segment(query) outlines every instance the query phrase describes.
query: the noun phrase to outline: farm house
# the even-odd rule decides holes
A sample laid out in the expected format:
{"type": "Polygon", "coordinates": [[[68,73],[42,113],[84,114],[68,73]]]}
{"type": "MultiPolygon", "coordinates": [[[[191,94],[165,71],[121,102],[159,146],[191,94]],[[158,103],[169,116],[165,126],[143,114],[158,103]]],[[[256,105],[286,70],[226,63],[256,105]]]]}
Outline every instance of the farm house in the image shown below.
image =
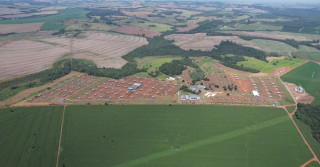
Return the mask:
{"type": "Polygon", "coordinates": [[[138,89],[141,85],[140,83],[133,83],[135,84],[131,85],[126,89],[130,90],[134,90],[138,89]]]}

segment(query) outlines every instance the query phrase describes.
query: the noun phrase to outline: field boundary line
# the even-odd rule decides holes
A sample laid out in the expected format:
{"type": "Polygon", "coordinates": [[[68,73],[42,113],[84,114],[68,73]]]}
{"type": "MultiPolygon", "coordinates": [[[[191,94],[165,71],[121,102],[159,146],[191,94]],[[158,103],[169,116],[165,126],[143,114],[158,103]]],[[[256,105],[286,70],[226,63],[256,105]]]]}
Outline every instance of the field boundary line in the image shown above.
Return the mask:
{"type": "Polygon", "coordinates": [[[289,117],[292,121],[297,130],[305,143],[313,155],[315,157],[311,158],[313,159],[319,163],[320,165],[320,162],[318,158],[309,144],[302,133],[300,129],[296,123],[293,118],[293,115],[297,110],[297,107],[295,110],[292,115],[291,113],[290,115],[289,111],[285,108],[287,107],[283,107],[283,108],[287,113],[289,117]]]}
{"type": "Polygon", "coordinates": [[[312,159],[302,165],[301,166],[301,167],[305,167],[309,164],[314,161],[318,161],[317,160],[316,158],[312,158],[312,159]]]}
{"type": "Polygon", "coordinates": [[[57,158],[56,163],[56,167],[58,167],[59,159],[60,152],[61,142],[63,127],[64,117],[66,106],[67,105],[64,105],[62,119],[61,127],[60,132],[59,142],[58,147],[57,158]]]}

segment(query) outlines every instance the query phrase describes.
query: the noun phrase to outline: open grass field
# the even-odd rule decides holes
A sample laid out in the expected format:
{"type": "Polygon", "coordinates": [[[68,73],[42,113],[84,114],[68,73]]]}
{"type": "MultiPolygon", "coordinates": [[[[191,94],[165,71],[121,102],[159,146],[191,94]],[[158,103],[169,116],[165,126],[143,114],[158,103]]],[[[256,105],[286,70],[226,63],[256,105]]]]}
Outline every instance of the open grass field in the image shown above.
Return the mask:
{"type": "Polygon", "coordinates": [[[296,106],[287,106],[286,109],[291,113],[293,113],[296,108],[296,106]]]}
{"type": "Polygon", "coordinates": [[[239,66],[241,66],[249,68],[258,70],[264,73],[269,73],[273,72],[276,68],[287,67],[292,68],[297,66],[305,62],[305,60],[291,58],[279,59],[275,59],[268,62],[263,61],[253,58],[249,57],[245,57],[246,61],[241,61],[236,64],[239,66]]]}
{"type": "Polygon", "coordinates": [[[281,77],[282,80],[286,82],[293,83],[297,85],[301,85],[306,91],[308,93],[315,98],[312,104],[316,105],[320,105],[320,91],[319,87],[320,83],[320,68],[319,64],[313,62],[309,62],[289,72],[282,76],[281,77]]]}
{"type": "Polygon", "coordinates": [[[62,114],[62,107],[34,107],[30,108],[16,108],[13,113],[8,109],[1,109],[0,112],[0,157],[0,165],[4,167],[24,166],[25,167],[54,167],[56,163],[58,145],[62,114]]]}
{"type": "Polygon", "coordinates": [[[151,57],[147,57],[134,59],[137,61],[139,69],[140,68],[147,68],[149,72],[157,70],[159,67],[166,63],[169,63],[173,61],[174,60],[180,60],[183,58],[181,57],[163,56],[155,56],[151,57]]]}
{"type": "Polygon", "coordinates": [[[283,109],[270,108],[238,107],[216,106],[73,106],[66,109],[62,141],[62,151],[59,160],[59,166],[115,166],[119,167],[140,166],[177,166],[249,166],[299,166],[313,157],[283,109]]]}
{"type": "Polygon", "coordinates": [[[146,22],[144,23],[140,23],[133,25],[139,27],[143,29],[146,29],[158,32],[164,32],[170,30],[172,30],[172,26],[164,24],[150,22],[146,22]]]}
{"type": "Polygon", "coordinates": [[[247,60],[238,62],[237,63],[238,66],[242,66],[248,68],[255,69],[260,71],[264,69],[263,68],[267,65],[267,62],[251,57],[247,57],[246,55],[245,59],[247,60]]]}
{"type": "Polygon", "coordinates": [[[261,48],[261,50],[271,53],[269,52],[275,52],[280,54],[287,57],[289,52],[293,52],[297,50],[298,49],[293,48],[293,47],[286,44],[285,43],[271,40],[267,40],[255,39],[251,41],[254,42],[257,46],[261,48]]]}
{"type": "Polygon", "coordinates": [[[291,58],[286,58],[284,59],[276,59],[271,61],[267,64],[266,65],[262,70],[263,73],[269,73],[273,71],[277,68],[286,67],[292,68],[297,66],[307,61],[304,60],[291,58]]]}

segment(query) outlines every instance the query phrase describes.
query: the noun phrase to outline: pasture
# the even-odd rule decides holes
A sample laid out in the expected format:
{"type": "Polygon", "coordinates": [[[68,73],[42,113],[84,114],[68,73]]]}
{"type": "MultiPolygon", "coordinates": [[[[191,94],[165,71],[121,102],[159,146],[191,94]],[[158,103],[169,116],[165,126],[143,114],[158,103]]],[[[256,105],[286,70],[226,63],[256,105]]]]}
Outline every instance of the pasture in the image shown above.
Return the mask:
{"type": "Polygon", "coordinates": [[[237,62],[238,67],[239,66],[242,66],[248,68],[258,70],[260,71],[266,66],[267,62],[251,57],[249,57],[245,56],[244,59],[245,57],[245,61],[243,61],[237,62]]]}
{"type": "Polygon", "coordinates": [[[134,26],[142,28],[142,29],[146,29],[158,32],[163,32],[167,31],[172,30],[172,26],[164,24],[157,23],[151,22],[146,22],[144,23],[139,23],[132,25],[134,26]]]}
{"type": "Polygon", "coordinates": [[[267,63],[264,67],[261,72],[265,73],[269,73],[274,71],[277,67],[278,68],[284,67],[293,68],[301,64],[306,62],[305,60],[290,58],[286,58],[284,59],[277,59],[271,60],[268,64],[267,63]]]}
{"type": "Polygon", "coordinates": [[[64,126],[62,138],[62,150],[59,160],[59,166],[115,166],[119,167],[140,166],[230,166],[299,166],[311,159],[312,155],[283,109],[270,108],[211,106],[73,106],[66,109],[64,126]]]}
{"type": "Polygon", "coordinates": [[[279,55],[288,56],[289,51],[290,52],[293,52],[297,50],[293,47],[282,42],[275,41],[271,40],[267,40],[255,39],[251,41],[254,42],[257,46],[261,48],[261,50],[271,53],[271,52],[275,52],[281,54],[279,55]]]}
{"type": "Polygon", "coordinates": [[[15,166],[34,167],[54,167],[56,163],[57,152],[58,146],[63,107],[33,107],[31,108],[14,108],[12,113],[9,109],[1,109],[0,112],[0,157],[1,155],[0,162],[1,166],[11,167],[15,166]]]}
{"type": "Polygon", "coordinates": [[[313,62],[309,62],[305,64],[300,66],[301,67],[296,68],[282,76],[281,77],[282,80],[286,82],[293,83],[297,85],[301,85],[306,91],[308,93],[315,98],[312,104],[316,105],[320,105],[320,91],[319,87],[320,83],[320,68],[319,64],[313,62]]]}
{"type": "Polygon", "coordinates": [[[161,66],[166,63],[169,63],[173,61],[174,60],[181,60],[182,58],[182,57],[164,56],[151,56],[153,57],[136,58],[135,60],[137,61],[139,69],[140,68],[147,68],[148,70],[148,72],[155,71],[161,66]]]}

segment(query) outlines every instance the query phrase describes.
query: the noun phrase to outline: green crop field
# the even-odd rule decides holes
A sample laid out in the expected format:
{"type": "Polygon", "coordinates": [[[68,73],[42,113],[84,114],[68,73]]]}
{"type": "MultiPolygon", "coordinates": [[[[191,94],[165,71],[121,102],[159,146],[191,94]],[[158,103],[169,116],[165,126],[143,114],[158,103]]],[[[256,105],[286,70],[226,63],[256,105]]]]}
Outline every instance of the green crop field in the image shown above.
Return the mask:
{"type": "Polygon", "coordinates": [[[260,71],[266,66],[267,62],[261,60],[255,59],[257,58],[249,57],[245,56],[245,61],[243,61],[237,62],[238,67],[239,66],[242,66],[248,68],[255,69],[260,71]]]}
{"type": "Polygon", "coordinates": [[[319,87],[320,83],[320,68],[319,64],[312,62],[308,62],[282,76],[281,77],[282,80],[286,82],[293,83],[297,85],[301,85],[306,91],[307,92],[314,97],[315,97],[315,100],[311,103],[315,105],[320,105],[320,91],[319,87]]]}
{"type": "Polygon", "coordinates": [[[320,62],[320,52],[293,52],[292,55],[297,57],[299,58],[311,60],[320,62]]]}
{"type": "Polygon", "coordinates": [[[205,166],[278,166],[299,166],[311,159],[312,155],[283,109],[275,108],[240,107],[224,106],[153,106],[77,106],[67,107],[62,138],[62,150],[59,161],[59,166],[111,166],[122,167],[137,166],[141,167],[146,166],[176,166],[205,166]]]}
{"type": "Polygon", "coordinates": [[[140,23],[133,25],[144,29],[147,29],[159,32],[164,32],[170,30],[172,30],[172,26],[164,24],[157,23],[151,22],[146,22],[144,23],[140,23]]]}
{"type": "Polygon", "coordinates": [[[206,63],[201,66],[201,67],[206,73],[213,74],[220,73],[224,73],[224,71],[214,66],[214,65],[210,63],[206,63]]]}
{"type": "MultiPolygon", "coordinates": [[[[295,117],[297,116],[293,116],[294,119],[299,128],[303,134],[305,138],[311,147],[318,158],[320,158],[320,143],[316,140],[315,139],[312,135],[312,131],[310,127],[302,122],[295,117]]],[[[318,166],[320,166],[319,164],[318,166]]]]}
{"type": "MultiPolygon", "coordinates": [[[[159,67],[166,63],[169,63],[173,61],[174,60],[181,60],[182,58],[182,57],[164,56],[151,56],[153,57],[136,58],[135,60],[137,61],[139,69],[140,68],[146,68],[148,73],[153,72],[159,69],[159,67]]],[[[166,76],[165,76],[163,77],[168,77],[166,76]]]]}
{"type": "Polygon", "coordinates": [[[269,40],[255,39],[251,41],[263,50],[263,51],[270,52],[275,52],[280,54],[284,56],[288,56],[288,53],[296,51],[297,50],[293,47],[282,42],[275,41],[273,40],[269,40]]]}
{"type": "Polygon", "coordinates": [[[297,66],[301,64],[307,62],[304,60],[291,58],[288,58],[284,59],[279,59],[270,61],[262,70],[261,72],[265,73],[269,73],[274,71],[276,68],[287,67],[292,68],[297,66]]]}
{"type": "Polygon", "coordinates": [[[36,16],[29,18],[20,19],[12,20],[4,20],[0,21],[0,24],[14,24],[33,23],[44,22],[46,23],[42,26],[41,30],[60,30],[67,27],[68,26],[64,24],[64,21],[71,19],[78,18],[85,18],[86,13],[88,13],[88,12],[82,9],[65,9],[63,10],[59,10],[59,14],[51,15],[43,17],[41,16],[36,16]]]}
{"type": "Polygon", "coordinates": [[[62,107],[34,107],[32,108],[16,108],[13,113],[8,109],[4,109],[0,110],[0,158],[0,166],[7,167],[23,166],[26,167],[55,167],[56,161],[62,114],[62,107]]]}
{"type": "Polygon", "coordinates": [[[287,106],[286,109],[287,109],[289,113],[293,113],[295,111],[296,107],[297,106],[287,106]]]}

